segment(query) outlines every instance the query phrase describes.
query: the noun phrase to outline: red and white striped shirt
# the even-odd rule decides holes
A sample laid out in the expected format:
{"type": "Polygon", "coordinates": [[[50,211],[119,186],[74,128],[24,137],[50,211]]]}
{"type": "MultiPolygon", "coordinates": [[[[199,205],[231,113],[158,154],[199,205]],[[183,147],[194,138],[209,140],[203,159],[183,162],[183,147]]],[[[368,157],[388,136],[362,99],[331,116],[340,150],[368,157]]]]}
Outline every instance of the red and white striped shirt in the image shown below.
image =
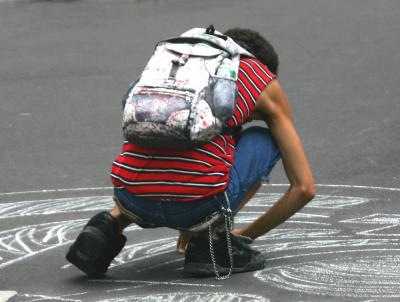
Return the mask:
{"type": "MultiPolygon", "coordinates": [[[[202,146],[184,150],[178,149],[145,148],[124,141],[121,154],[113,162],[111,174],[112,183],[117,187],[122,187],[137,196],[151,199],[167,201],[190,201],[214,195],[225,190],[229,181],[229,173],[234,161],[235,141],[232,135],[226,134],[220,134],[208,143],[202,146]]],[[[239,95],[234,113],[228,122],[228,129],[235,129],[250,120],[257,100],[263,89],[276,77],[266,66],[256,59],[242,58],[240,62],[237,85],[239,95]]]]}

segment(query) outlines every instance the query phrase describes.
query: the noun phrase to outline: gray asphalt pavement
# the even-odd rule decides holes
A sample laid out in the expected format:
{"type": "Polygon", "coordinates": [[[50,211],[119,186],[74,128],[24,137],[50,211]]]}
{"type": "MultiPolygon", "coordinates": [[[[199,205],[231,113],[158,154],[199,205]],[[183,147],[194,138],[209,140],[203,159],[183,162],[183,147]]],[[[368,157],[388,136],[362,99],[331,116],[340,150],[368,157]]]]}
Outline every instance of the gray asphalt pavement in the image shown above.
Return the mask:
{"type": "MultiPolygon", "coordinates": [[[[331,1],[313,0],[249,1],[227,0],[88,0],[62,1],[0,0],[0,301],[43,301],[382,301],[399,301],[400,297],[400,166],[397,159],[400,152],[400,51],[400,2],[393,0],[339,0],[331,1]],[[259,31],[276,47],[281,63],[279,77],[293,106],[294,118],[313,169],[318,191],[316,199],[286,223],[254,243],[268,259],[266,270],[237,275],[226,281],[190,278],[182,273],[183,258],[174,252],[176,232],[165,229],[146,231],[133,227],[127,229],[128,243],[111,268],[107,278],[100,281],[88,280],[64,260],[65,251],[87,219],[98,210],[112,207],[109,169],[121,146],[121,98],[130,82],[137,76],[149,57],[156,41],[195,27],[211,24],[222,30],[235,26],[249,27],[259,31]]],[[[237,223],[245,223],[262,213],[284,190],[287,182],[280,164],[272,174],[271,184],[263,186],[250,205],[238,216],[237,223]]]]}

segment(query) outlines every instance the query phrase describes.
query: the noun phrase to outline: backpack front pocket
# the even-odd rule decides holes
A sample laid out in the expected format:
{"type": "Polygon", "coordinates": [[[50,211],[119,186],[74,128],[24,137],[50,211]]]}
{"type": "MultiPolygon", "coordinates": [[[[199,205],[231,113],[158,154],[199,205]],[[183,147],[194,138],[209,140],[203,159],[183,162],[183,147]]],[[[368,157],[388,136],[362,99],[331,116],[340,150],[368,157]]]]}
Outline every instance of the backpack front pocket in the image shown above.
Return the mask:
{"type": "Polygon", "coordinates": [[[170,89],[151,87],[140,87],[128,97],[124,110],[123,119],[123,130],[125,138],[129,141],[143,146],[146,140],[145,146],[171,146],[171,142],[176,141],[187,141],[189,135],[188,126],[191,107],[191,103],[193,96],[191,92],[178,91],[174,91],[170,89]]]}

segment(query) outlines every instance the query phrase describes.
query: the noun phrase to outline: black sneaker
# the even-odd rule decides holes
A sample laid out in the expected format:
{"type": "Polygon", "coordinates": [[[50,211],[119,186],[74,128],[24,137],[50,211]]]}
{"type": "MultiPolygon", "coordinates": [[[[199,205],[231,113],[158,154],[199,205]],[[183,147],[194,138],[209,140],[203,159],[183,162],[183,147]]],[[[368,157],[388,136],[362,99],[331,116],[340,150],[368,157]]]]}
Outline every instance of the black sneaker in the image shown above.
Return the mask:
{"type": "MultiPolygon", "coordinates": [[[[215,274],[214,267],[210,253],[209,242],[209,238],[205,236],[203,237],[196,237],[191,239],[187,247],[185,254],[184,272],[194,275],[208,276],[215,274]]],[[[231,240],[233,263],[232,273],[237,273],[262,269],[265,267],[265,260],[259,251],[253,249],[248,245],[253,241],[249,237],[231,235],[231,240]]],[[[213,240],[214,248],[214,253],[217,266],[217,271],[221,274],[227,274],[230,269],[230,262],[227,243],[226,233],[224,233],[219,235],[219,240],[213,240]]]]}
{"type": "Polygon", "coordinates": [[[100,278],[105,274],[111,262],[118,254],[122,249],[126,242],[126,237],[119,233],[119,227],[117,221],[107,212],[101,212],[92,217],[86,225],[70,248],[66,255],[66,259],[85,273],[91,278],[100,278]]]}

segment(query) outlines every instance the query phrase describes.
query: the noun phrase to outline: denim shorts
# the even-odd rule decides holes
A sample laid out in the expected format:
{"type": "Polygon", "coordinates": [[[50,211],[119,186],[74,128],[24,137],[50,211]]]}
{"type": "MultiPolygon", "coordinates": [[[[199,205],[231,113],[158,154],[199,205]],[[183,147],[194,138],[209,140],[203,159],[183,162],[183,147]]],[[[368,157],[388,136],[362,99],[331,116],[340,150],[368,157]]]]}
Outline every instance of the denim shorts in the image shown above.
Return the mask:
{"type": "MultiPolygon", "coordinates": [[[[230,173],[230,179],[226,194],[229,200],[231,210],[235,213],[246,194],[249,191],[259,182],[267,179],[273,167],[280,158],[280,153],[272,137],[267,129],[259,126],[253,126],[241,132],[236,147],[234,164],[230,173]]],[[[114,188],[114,194],[118,201],[117,203],[119,207],[123,212],[132,214],[140,219],[142,227],[154,227],[187,228],[204,220],[204,218],[220,209],[222,204],[226,206],[226,199],[224,193],[190,202],[158,201],[141,198],[136,196],[122,188],[114,188]]]]}

